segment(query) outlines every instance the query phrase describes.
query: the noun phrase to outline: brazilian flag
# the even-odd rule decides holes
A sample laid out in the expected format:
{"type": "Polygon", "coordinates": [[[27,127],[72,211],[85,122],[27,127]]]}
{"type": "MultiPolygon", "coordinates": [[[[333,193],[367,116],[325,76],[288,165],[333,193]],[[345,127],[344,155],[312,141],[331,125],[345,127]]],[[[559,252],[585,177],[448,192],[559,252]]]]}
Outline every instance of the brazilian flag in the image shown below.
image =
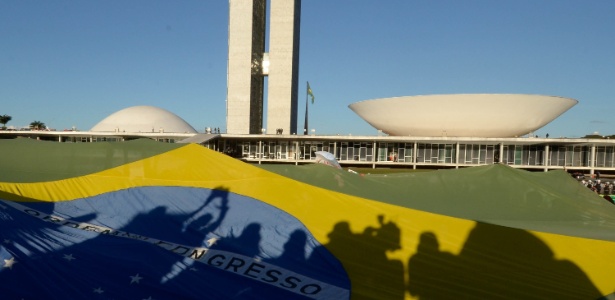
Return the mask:
{"type": "Polygon", "coordinates": [[[615,287],[611,276],[615,266],[615,207],[561,171],[530,173],[499,164],[472,168],[381,175],[357,174],[320,164],[302,165],[251,165],[195,144],[168,144],[145,140],[109,143],[60,143],[18,139],[0,141],[0,294],[2,299],[457,299],[597,299],[611,295],[615,287]]]}

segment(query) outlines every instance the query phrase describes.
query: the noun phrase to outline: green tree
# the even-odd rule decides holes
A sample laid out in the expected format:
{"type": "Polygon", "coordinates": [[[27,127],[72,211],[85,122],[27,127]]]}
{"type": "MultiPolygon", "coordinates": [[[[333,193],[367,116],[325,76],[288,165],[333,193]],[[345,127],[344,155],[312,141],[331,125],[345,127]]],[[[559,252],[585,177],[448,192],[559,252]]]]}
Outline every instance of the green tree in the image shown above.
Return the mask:
{"type": "Polygon", "coordinates": [[[34,130],[38,130],[45,129],[46,127],[45,123],[44,123],[40,121],[34,121],[30,123],[30,128],[34,130]]]}
{"type": "Polygon", "coordinates": [[[6,129],[6,123],[13,119],[12,118],[11,116],[4,114],[6,115],[0,115],[0,124],[2,124],[2,128],[3,130],[6,129]]]}
{"type": "Polygon", "coordinates": [[[586,135],[582,138],[591,139],[601,139],[605,138],[601,135],[597,134],[590,134],[586,135]]]}

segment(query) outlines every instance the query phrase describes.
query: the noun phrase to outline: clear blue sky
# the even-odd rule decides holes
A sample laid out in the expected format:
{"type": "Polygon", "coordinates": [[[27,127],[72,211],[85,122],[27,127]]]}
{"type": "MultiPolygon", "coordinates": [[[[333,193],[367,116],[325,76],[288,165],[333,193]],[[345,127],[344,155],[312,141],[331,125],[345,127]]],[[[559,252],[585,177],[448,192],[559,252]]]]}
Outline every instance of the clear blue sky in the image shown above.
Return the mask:
{"type": "MultiPolygon", "coordinates": [[[[541,135],[578,137],[595,132],[606,135],[615,133],[615,1],[607,0],[582,1],[476,0],[385,0],[304,0],[302,4],[300,61],[299,128],[303,126],[306,81],[310,82],[316,101],[310,108],[310,128],[315,128],[317,134],[374,135],[378,132],[347,107],[355,101],[393,96],[464,93],[521,93],[563,96],[578,99],[579,103],[550,124],[535,133],[541,135]]],[[[76,1],[0,0],[0,113],[14,117],[7,125],[26,126],[36,119],[59,131],[73,126],[86,131],[111,113],[135,105],[154,105],[178,114],[200,132],[207,126],[225,128],[228,9],[228,0],[170,1],[76,1]]]]}

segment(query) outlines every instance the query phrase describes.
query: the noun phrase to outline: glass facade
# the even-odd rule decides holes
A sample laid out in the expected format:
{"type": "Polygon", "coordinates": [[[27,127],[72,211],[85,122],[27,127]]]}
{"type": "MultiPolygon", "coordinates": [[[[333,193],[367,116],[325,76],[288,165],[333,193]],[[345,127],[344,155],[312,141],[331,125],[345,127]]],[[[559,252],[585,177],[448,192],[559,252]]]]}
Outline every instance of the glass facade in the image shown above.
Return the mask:
{"type": "Polygon", "coordinates": [[[492,164],[498,162],[499,158],[499,145],[491,145],[469,144],[459,144],[459,164],[469,165],[473,165],[492,164]]]}
{"type": "Polygon", "coordinates": [[[611,168],[615,167],[615,146],[597,146],[595,150],[595,159],[594,166],[598,167],[611,168]]]}
{"type": "Polygon", "coordinates": [[[234,148],[239,149],[240,155],[236,157],[251,161],[268,161],[273,160],[297,163],[313,161],[317,151],[331,152],[342,165],[365,164],[375,167],[395,166],[416,168],[417,167],[465,167],[503,163],[517,168],[538,169],[571,169],[614,168],[615,173],[615,146],[567,145],[565,143],[541,144],[471,143],[464,142],[444,143],[373,141],[355,141],[349,140],[341,141],[330,138],[321,140],[312,139],[297,139],[281,139],[245,140],[221,139],[206,143],[207,148],[216,148],[225,153],[234,148]]]}
{"type": "MultiPolygon", "coordinates": [[[[540,170],[557,169],[599,171],[615,174],[615,141],[608,139],[540,139],[527,138],[493,139],[488,142],[476,142],[474,138],[451,139],[444,142],[430,139],[404,140],[394,140],[387,137],[374,137],[373,139],[326,136],[318,137],[258,135],[230,136],[219,135],[200,143],[205,147],[248,162],[274,161],[298,164],[315,160],[317,151],[331,152],[342,165],[367,165],[373,167],[425,168],[450,167],[467,167],[500,163],[519,168],[540,170]]],[[[143,137],[135,136],[99,135],[81,134],[73,132],[69,134],[55,133],[20,132],[12,134],[9,138],[24,137],[52,141],[72,143],[103,142],[119,142],[143,137]]],[[[148,138],[167,143],[175,143],[186,137],[157,136],[148,138]]]]}
{"type": "Polygon", "coordinates": [[[373,143],[365,142],[340,142],[335,144],[338,149],[338,153],[333,153],[338,161],[346,161],[369,162],[374,162],[374,154],[373,143]]]}
{"type": "Polygon", "coordinates": [[[520,166],[545,166],[544,158],[545,158],[545,145],[503,145],[503,152],[501,156],[501,162],[509,165],[520,166]]]}
{"type": "Polygon", "coordinates": [[[421,144],[423,143],[417,145],[417,152],[416,163],[442,164],[448,164],[455,163],[456,148],[454,144],[421,144]]]}
{"type": "Polygon", "coordinates": [[[550,165],[554,166],[577,167],[589,167],[591,148],[587,146],[561,145],[557,146],[551,146],[549,154],[549,159],[550,165]]]}

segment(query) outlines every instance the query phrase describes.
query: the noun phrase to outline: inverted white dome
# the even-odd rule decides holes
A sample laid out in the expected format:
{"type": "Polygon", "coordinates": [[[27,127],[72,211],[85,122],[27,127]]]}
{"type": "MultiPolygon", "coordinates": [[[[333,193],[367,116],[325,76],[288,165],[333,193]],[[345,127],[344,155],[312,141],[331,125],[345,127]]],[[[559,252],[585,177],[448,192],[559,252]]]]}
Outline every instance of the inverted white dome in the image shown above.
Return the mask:
{"type": "Polygon", "coordinates": [[[578,103],[575,99],[552,96],[512,94],[454,94],[450,95],[436,95],[410,96],[367,100],[350,104],[349,108],[374,127],[390,135],[397,136],[443,136],[466,137],[513,137],[525,135],[542,127],[578,103]]]}
{"type": "Polygon", "coordinates": [[[120,110],[108,116],[93,127],[90,131],[103,132],[130,132],[134,133],[141,132],[158,132],[162,131],[168,133],[198,133],[195,129],[181,118],[174,114],[164,109],[152,106],[135,106],[120,110]]]}

